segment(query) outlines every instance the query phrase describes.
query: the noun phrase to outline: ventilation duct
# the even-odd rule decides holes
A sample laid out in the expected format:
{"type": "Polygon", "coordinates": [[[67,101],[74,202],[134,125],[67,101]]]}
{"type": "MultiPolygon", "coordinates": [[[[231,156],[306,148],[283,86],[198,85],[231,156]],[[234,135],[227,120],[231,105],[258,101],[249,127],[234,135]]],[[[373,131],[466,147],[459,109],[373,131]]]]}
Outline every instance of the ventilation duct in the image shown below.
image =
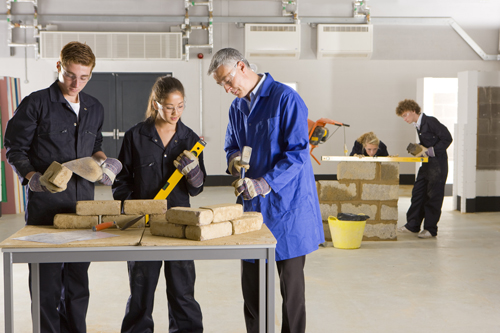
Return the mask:
{"type": "Polygon", "coordinates": [[[72,32],[46,31],[40,33],[40,54],[41,58],[59,58],[60,51],[68,42],[75,41],[85,43],[91,47],[95,55],[99,59],[114,59],[140,60],[144,59],[153,60],[182,60],[182,32],[164,33],[132,33],[110,32],[72,32]]]}
{"type": "Polygon", "coordinates": [[[373,26],[370,24],[358,24],[354,25],[336,24],[318,24],[317,41],[317,59],[332,58],[347,58],[370,59],[373,51],[373,26]]]}
{"type": "Polygon", "coordinates": [[[300,24],[245,24],[245,58],[281,58],[298,59],[300,55],[300,24]]]}

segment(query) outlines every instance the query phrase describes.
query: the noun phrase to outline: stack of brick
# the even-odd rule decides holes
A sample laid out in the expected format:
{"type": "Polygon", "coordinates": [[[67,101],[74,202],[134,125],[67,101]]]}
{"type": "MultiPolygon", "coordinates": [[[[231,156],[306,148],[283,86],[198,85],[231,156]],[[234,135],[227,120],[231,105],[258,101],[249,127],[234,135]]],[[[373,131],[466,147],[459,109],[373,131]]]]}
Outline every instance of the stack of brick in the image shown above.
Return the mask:
{"type": "Polygon", "coordinates": [[[337,169],[337,175],[338,181],[317,181],[317,188],[326,240],[332,241],[328,224],[328,216],[336,216],[340,213],[366,214],[371,217],[367,220],[363,240],[397,240],[396,228],[398,216],[399,180],[399,163],[389,162],[339,162],[337,169]]]}
{"type": "MultiPolygon", "coordinates": [[[[57,214],[54,218],[54,227],[62,229],[90,229],[99,223],[99,217],[101,217],[101,222],[115,221],[119,225],[123,225],[133,219],[146,214],[153,214],[150,216],[164,215],[167,210],[167,200],[128,200],[124,201],[123,208],[124,213],[121,215],[121,201],[117,200],[96,200],[94,201],[78,201],[76,205],[76,213],[72,214],[57,214]]],[[[146,219],[142,218],[131,227],[144,227],[146,219]]]]}
{"type": "Polygon", "coordinates": [[[261,214],[256,212],[250,212],[244,213],[242,205],[238,204],[220,204],[195,208],[178,207],[169,209],[164,215],[155,216],[150,218],[151,235],[179,238],[185,238],[200,241],[206,240],[260,230],[263,223],[263,219],[261,214]]]}

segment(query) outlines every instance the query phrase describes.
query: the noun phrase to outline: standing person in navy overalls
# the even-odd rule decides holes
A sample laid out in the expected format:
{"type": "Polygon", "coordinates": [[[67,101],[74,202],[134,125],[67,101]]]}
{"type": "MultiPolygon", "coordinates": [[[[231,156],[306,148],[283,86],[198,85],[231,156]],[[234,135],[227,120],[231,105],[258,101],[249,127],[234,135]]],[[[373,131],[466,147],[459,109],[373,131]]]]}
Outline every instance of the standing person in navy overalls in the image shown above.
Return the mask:
{"type": "Polygon", "coordinates": [[[448,170],[448,158],[446,150],[452,142],[452,137],[447,128],[434,117],[428,116],[422,113],[419,105],[414,100],[405,100],[400,102],[396,110],[396,114],[401,117],[408,123],[414,125],[417,131],[420,142],[420,151],[414,156],[421,157],[428,157],[428,163],[423,163],[419,169],[415,183],[412,192],[411,205],[407,212],[407,223],[398,229],[399,232],[407,232],[418,233],[418,238],[431,238],[437,236],[438,229],[437,224],[440,218],[448,170]],[[423,230],[420,229],[423,221],[423,230]]]}
{"type": "MultiPolygon", "coordinates": [[[[88,45],[77,42],[70,42],[62,48],[57,66],[58,78],[49,88],[37,91],[24,98],[7,125],[5,136],[6,157],[23,185],[27,185],[27,208],[25,215],[27,225],[53,225],[54,215],[62,213],[75,213],[77,200],[94,200],[94,184],[76,175],[72,176],[68,183],[61,187],[56,186],[48,181],[48,176],[43,174],[53,161],[63,163],[80,158],[92,156],[102,167],[103,175],[100,182],[109,186],[122,167],[118,160],[106,157],[101,148],[104,111],[102,104],[93,97],[81,92],[91,78],[92,72],[95,65],[95,56],[88,45]]],[[[75,333],[86,332],[86,316],[89,298],[88,276],[87,272],[90,263],[39,263],[40,281],[40,320],[41,332],[68,332],[75,333]]]]}
{"type": "MultiPolygon", "coordinates": [[[[153,87],[148,102],[145,121],[137,124],[126,132],[119,156],[123,166],[122,172],[117,177],[113,187],[113,197],[118,200],[139,199],[153,199],[177,168],[184,176],[172,191],[167,199],[169,209],[173,207],[190,207],[189,197],[197,195],[202,192],[206,173],[203,161],[203,152],[197,158],[189,150],[201,139],[180,120],[185,108],[184,87],[180,81],[172,77],[159,77],[153,87]]],[[[203,331],[201,308],[194,297],[195,267],[193,259],[183,261],[129,261],[128,266],[131,294],[127,303],[125,316],[122,323],[121,332],[132,333],[147,333],[155,331],[152,315],[154,302],[154,295],[163,262],[167,289],[169,320],[169,333],[180,332],[198,333],[203,331]]]]}

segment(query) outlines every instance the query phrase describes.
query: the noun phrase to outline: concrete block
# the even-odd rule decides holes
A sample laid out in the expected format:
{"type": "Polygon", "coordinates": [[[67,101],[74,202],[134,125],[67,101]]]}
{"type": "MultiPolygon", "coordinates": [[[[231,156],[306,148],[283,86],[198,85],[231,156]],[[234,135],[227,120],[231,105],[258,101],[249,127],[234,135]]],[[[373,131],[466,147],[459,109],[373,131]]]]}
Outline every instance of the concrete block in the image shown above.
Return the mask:
{"type": "Polygon", "coordinates": [[[357,189],[355,183],[345,184],[341,184],[337,181],[328,181],[317,181],[320,185],[320,189],[319,198],[320,202],[323,201],[347,201],[355,199],[357,196],[357,189]]]}
{"type": "Polygon", "coordinates": [[[391,162],[382,162],[381,165],[381,180],[384,181],[393,181],[397,184],[399,184],[399,163],[391,162]]]}
{"type": "Polygon", "coordinates": [[[56,214],[54,218],[54,227],[60,229],[90,229],[98,224],[98,216],[85,216],[69,213],[65,214],[56,214]]]}
{"type": "Polygon", "coordinates": [[[243,215],[243,206],[240,204],[216,204],[218,205],[213,205],[200,207],[200,209],[208,209],[212,211],[214,216],[212,221],[213,223],[228,221],[239,217],[243,215]]]}
{"type": "Polygon", "coordinates": [[[380,219],[383,220],[398,220],[398,208],[396,205],[395,207],[393,206],[381,205],[381,212],[380,219]]]}
{"type": "Polygon", "coordinates": [[[376,177],[377,162],[339,162],[337,166],[337,180],[374,180],[376,177]]]}
{"type": "Polygon", "coordinates": [[[397,221],[386,221],[382,222],[378,221],[367,221],[363,236],[363,241],[376,240],[382,241],[393,240],[397,240],[397,234],[396,230],[397,226],[397,221]]]}
{"type": "Polygon", "coordinates": [[[229,220],[232,224],[232,234],[236,235],[253,231],[260,230],[262,226],[263,222],[263,218],[261,214],[257,215],[253,214],[248,214],[244,213],[241,217],[235,219],[229,220]]]}
{"type": "Polygon", "coordinates": [[[167,209],[167,200],[156,200],[150,199],[152,200],[125,200],[123,206],[125,214],[130,215],[158,214],[162,214],[166,213],[167,209]]]}
{"type": "Polygon", "coordinates": [[[71,178],[73,174],[71,170],[66,167],[55,161],[50,164],[50,165],[44,173],[44,175],[48,176],[48,180],[55,185],[62,188],[66,187],[66,185],[71,178]]]}
{"type": "Polygon", "coordinates": [[[149,222],[168,222],[167,218],[166,217],[166,213],[164,214],[150,214],[149,217],[149,222]]]}
{"type": "Polygon", "coordinates": [[[228,236],[232,235],[232,222],[221,222],[219,223],[213,223],[206,225],[197,226],[191,225],[186,226],[185,233],[186,238],[188,239],[201,241],[206,240],[228,236]]]}
{"type": "Polygon", "coordinates": [[[390,200],[397,200],[399,197],[399,185],[390,185],[368,184],[362,184],[361,187],[362,188],[361,197],[362,200],[377,200],[381,201],[390,200]]]}
{"type": "Polygon", "coordinates": [[[166,214],[167,220],[172,223],[197,226],[210,224],[213,220],[214,213],[208,209],[194,208],[180,207],[176,207],[168,210],[166,214]]]}
{"type": "Polygon", "coordinates": [[[321,203],[320,201],[320,209],[323,222],[324,221],[328,221],[328,217],[331,216],[335,216],[335,218],[338,214],[338,205],[335,203],[321,203]]]}
{"type": "MultiPolygon", "coordinates": [[[[105,222],[114,221],[116,222],[118,226],[122,227],[123,226],[128,222],[140,216],[141,215],[127,215],[123,214],[121,215],[103,215],[101,219],[102,219],[103,224],[105,222]]],[[[145,218],[143,217],[132,226],[129,228],[143,228],[145,225],[145,218]]]]}
{"type": "Polygon", "coordinates": [[[150,222],[150,230],[152,235],[159,236],[177,238],[185,238],[185,231],[186,225],[181,225],[165,222],[150,222]]]}
{"type": "Polygon", "coordinates": [[[342,203],[341,206],[341,212],[344,213],[360,214],[364,214],[370,217],[369,220],[374,220],[376,219],[377,209],[377,205],[371,204],[362,204],[346,203],[342,203]]]}
{"type": "Polygon", "coordinates": [[[90,200],[88,201],[77,201],[76,206],[76,214],[84,216],[95,215],[120,215],[121,211],[121,200],[90,200]]]}

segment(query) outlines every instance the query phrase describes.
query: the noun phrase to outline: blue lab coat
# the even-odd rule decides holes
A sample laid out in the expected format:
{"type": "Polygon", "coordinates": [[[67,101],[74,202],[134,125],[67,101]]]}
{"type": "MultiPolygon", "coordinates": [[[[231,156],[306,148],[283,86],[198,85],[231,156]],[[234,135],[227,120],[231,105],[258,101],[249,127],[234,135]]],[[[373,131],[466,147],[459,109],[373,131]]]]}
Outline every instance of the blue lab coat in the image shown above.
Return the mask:
{"type": "Polygon", "coordinates": [[[264,197],[258,196],[251,200],[244,200],[244,210],[261,212],[265,223],[277,240],[276,255],[277,261],[303,256],[316,250],[319,244],[325,242],[317,192],[308,145],[308,109],[299,95],[291,88],[274,80],[268,72],[250,113],[247,102],[243,99],[237,97],[232,103],[229,113],[229,120],[225,141],[225,148],[227,159],[245,146],[253,147],[250,162],[250,168],[246,173],[246,177],[254,179],[263,177],[273,190],[264,197]]]}

